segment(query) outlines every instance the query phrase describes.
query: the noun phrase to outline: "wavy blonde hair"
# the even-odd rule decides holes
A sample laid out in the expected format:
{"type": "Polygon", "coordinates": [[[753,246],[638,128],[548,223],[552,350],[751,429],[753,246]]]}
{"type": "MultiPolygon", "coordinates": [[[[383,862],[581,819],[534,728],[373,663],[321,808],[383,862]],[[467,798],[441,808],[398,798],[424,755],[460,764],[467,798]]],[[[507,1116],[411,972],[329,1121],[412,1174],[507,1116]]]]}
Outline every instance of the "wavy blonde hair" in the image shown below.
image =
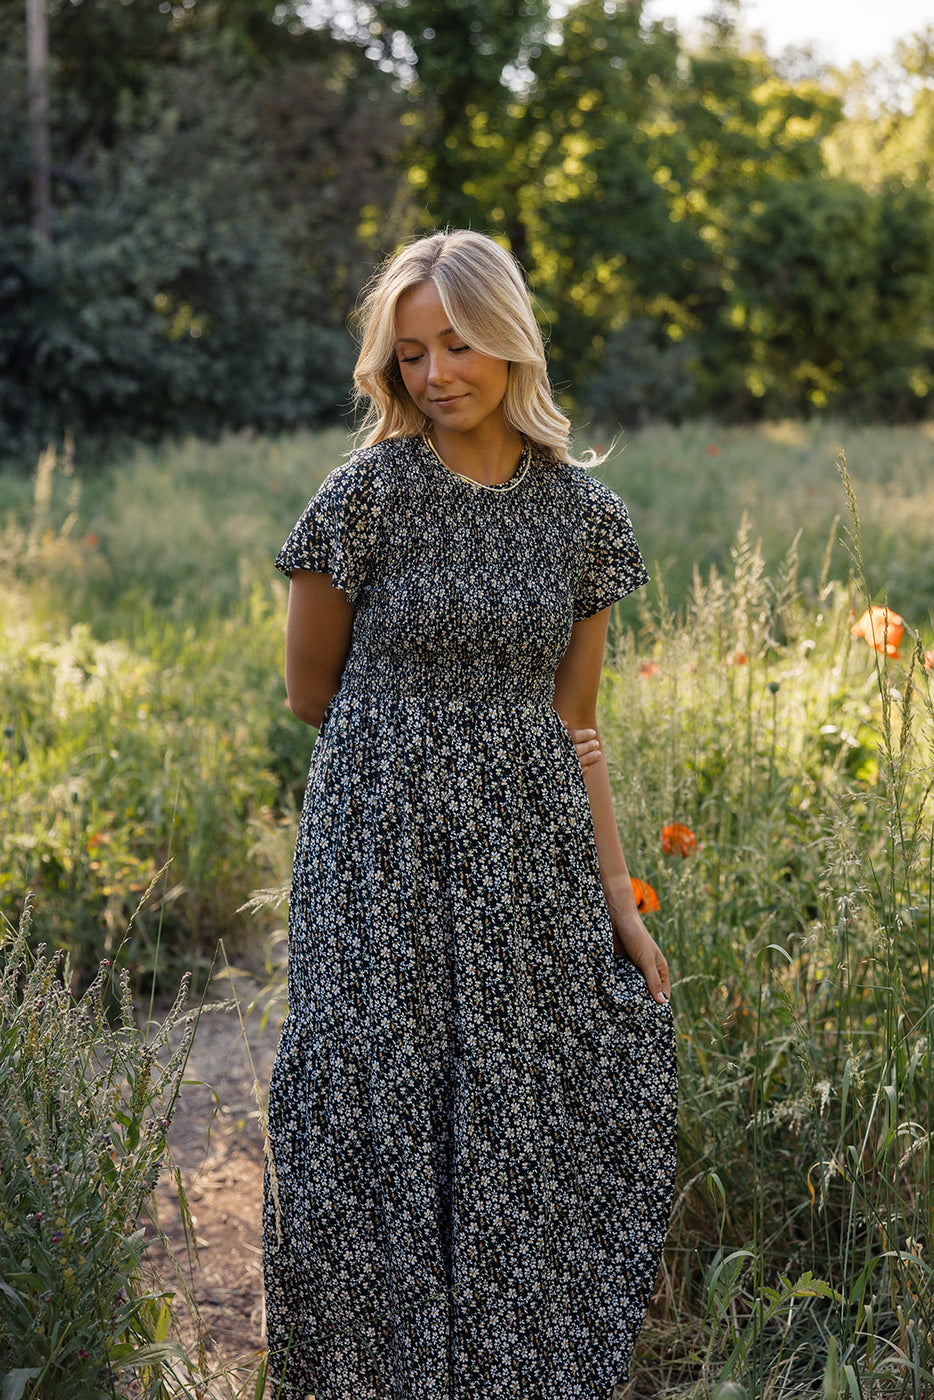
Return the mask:
{"type": "Polygon", "coordinates": [[[513,257],[491,238],[473,231],[455,230],[422,237],[402,247],[382,264],[364,291],[357,322],[360,347],[354,375],[355,399],[368,405],[360,430],[363,446],[424,432],[429,422],[409,396],[402,379],[395,349],[395,313],[401,294],[428,281],[433,281],[453,331],[474,349],[510,364],[503,409],[507,423],[525,438],[563,462],[568,460],[569,421],[555,405],[547,373],[543,340],[520,268],[513,257]]]}

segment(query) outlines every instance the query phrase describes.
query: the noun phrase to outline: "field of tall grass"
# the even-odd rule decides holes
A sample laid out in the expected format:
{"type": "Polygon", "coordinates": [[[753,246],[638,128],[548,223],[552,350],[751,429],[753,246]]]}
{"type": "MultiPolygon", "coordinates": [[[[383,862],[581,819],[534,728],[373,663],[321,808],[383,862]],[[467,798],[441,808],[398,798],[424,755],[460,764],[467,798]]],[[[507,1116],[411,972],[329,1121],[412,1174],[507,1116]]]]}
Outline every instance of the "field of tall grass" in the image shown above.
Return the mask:
{"type": "MultiPolygon", "coordinates": [[[[932,431],[783,425],[728,431],[705,424],[641,432],[600,471],[628,500],[655,582],[618,611],[603,688],[601,724],[616,789],[618,818],[633,873],[651,888],[651,925],[673,964],[682,1074],[679,1179],[668,1250],[629,1392],[634,1397],[927,1397],[934,1394],[931,982],[934,732],[929,669],[934,581],[932,431]],[[890,608],[867,638],[852,629],[871,604],[890,608]]],[[[202,986],[218,940],[255,968],[280,910],[243,911],[252,891],[283,884],[312,735],[285,712],[280,675],[285,588],[270,560],[316,484],[347,447],[333,431],[272,442],[244,437],[141,453],[119,468],[83,477],[68,460],[45,458],[33,480],[0,480],[0,720],[0,908],[13,928],[32,890],[31,947],[4,936],[3,959],[24,958],[1,1003],[0,1078],[54,1099],[52,1080],[34,1074],[9,1024],[48,1026],[35,1006],[53,984],[93,1021],[103,957],[128,970],[119,997],[165,995],[189,969],[202,986]],[[68,967],[47,961],[67,947],[68,967]]],[[[172,1328],[129,1258],[122,1290],[139,1299],[119,1344],[101,1330],[95,1373],[103,1395],[138,1393],[193,1394],[155,1366],[172,1328]],[[136,1346],[144,1357],[131,1385],[120,1367],[136,1346]]],[[[32,1389],[31,1366],[0,1342],[4,1394],[58,1400],[66,1390],[32,1389]]],[[[48,1240],[8,1194],[0,1231],[4,1275],[27,1227],[49,1254],[48,1240]]],[[[41,1311],[26,1270],[17,1308],[0,1286],[0,1331],[41,1311]]],[[[107,1102],[133,1125],[133,1084],[107,1102]]],[[[46,1148],[58,1111],[49,1103],[40,1136],[46,1148]]]]}

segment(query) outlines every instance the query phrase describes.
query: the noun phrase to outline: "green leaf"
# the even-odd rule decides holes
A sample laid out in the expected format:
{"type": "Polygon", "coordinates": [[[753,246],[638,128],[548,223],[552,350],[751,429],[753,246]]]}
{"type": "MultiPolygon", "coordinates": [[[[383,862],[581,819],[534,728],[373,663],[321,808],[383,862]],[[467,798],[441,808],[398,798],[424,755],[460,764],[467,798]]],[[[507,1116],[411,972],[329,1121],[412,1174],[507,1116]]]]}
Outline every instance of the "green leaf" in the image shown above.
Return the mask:
{"type": "Polygon", "coordinates": [[[18,1368],[6,1373],[3,1377],[0,1389],[0,1400],[21,1400],[28,1382],[42,1374],[42,1368],[18,1368]]]}
{"type": "Polygon", "coordinates": [[[161,1341],[134,1348],[129,1344],[120,1344],[110,1349],[107,1359],[112,1363],[116,1362],[120,1368],[148,1366],[174,1360],[184,1362],[186,1358],[184,1350],[175,1342],[161,1341]]]}

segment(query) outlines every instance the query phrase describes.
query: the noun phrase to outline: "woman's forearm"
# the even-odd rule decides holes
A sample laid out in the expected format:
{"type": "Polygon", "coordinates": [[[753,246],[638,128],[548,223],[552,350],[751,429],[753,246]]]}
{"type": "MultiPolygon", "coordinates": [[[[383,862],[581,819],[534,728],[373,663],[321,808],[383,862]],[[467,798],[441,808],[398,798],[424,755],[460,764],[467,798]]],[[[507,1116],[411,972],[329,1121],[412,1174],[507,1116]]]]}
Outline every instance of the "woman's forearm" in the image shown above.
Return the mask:
{"type": "Polygon", "coordinates": [[[670,995],[670,980],[666,960],[646,929],[639,914],[627,865],[620,841],[614,813],[608,769],[601,745],[599,756],[582,769],[590,805],[602,887],[613,929],[614,948],[617,953],[624,954],[643,972],[650,992],[658,1002],[667,1002],[670,995]]]}
{"type": "Polygon", "coordinates": [[[600,744],[600,757],[582,769],[589,800],[602,885],[611,912],[636,912],[636,905],[626,861],[619,837],[613,805],[608,767],[600,744]]]}

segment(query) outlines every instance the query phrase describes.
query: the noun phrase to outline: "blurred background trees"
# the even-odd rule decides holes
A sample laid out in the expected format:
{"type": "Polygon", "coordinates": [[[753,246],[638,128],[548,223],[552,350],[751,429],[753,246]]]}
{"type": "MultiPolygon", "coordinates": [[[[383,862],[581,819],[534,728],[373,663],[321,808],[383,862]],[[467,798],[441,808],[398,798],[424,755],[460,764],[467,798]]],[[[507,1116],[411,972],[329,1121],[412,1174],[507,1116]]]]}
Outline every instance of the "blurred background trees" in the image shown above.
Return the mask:
{"type": "Polygon", "coordinates": [[[51,240],[33,231],[24,0],[0,0],[0,459],[30,464],[40,446],[73,434],[82,456],[133,438],[247,427],[268,431],[332,419],[346,412],[353,347],[346,320],[374,263],[407,235],[437,226],[467,224],[499,236],[526,266],[548,335],[557,390],[581,414],[612,427],[707,414],[730,420],[834,412],[886,421],[928,417],[934,380],[934,30],[901,44],[888,60],[844,74],[824,71],[804,54],[773,61],[744,39],[727,10],[712,15],[704,37],[689,44],[670,26],[644,21],[639,3],[579,0],[555,18],[543,0],[467,0],[441,5],[423,0],[350,7],[328,0],[304,6],[271,0],[48,0],[52,191],[51,240]]]}

